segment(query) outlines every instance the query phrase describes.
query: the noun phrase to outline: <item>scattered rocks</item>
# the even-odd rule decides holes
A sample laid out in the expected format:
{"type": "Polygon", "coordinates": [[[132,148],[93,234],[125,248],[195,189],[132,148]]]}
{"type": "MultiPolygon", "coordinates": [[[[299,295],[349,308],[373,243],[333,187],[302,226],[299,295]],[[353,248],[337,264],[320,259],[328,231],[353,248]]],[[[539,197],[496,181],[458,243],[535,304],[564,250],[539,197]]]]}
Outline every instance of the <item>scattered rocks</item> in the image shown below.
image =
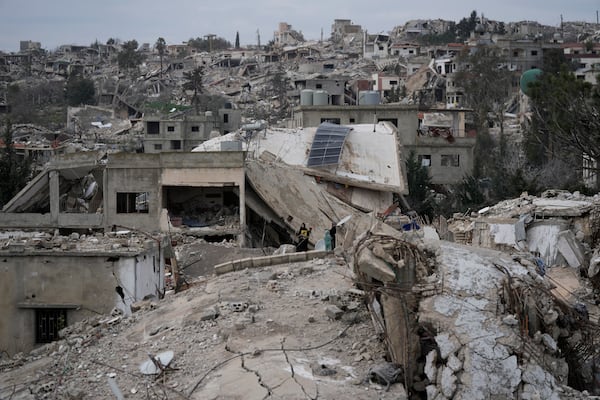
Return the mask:
{"type": "Polygon", "coordinates": [[[341,318],[344,313],[341,309],[334,305],[330,305],[326,307],[325,312],[326,316],[330,319],[333,320],[337,320],[341,318]]]}

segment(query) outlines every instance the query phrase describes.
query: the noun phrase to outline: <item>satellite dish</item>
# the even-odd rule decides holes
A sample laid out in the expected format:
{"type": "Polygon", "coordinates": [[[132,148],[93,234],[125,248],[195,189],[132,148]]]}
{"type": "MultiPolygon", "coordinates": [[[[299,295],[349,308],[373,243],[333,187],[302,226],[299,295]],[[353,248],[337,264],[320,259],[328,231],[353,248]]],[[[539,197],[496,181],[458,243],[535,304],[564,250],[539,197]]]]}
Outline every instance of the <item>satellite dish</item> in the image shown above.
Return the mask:
{"type": "MultiPolygon", "coordinates": [[[[148,360],[140,364],[140,372],[145,375],[153,375],[158,374],[163,371],[151,360],[148,360]]],[[[166,367],[168,366],[174,357],[174,351],[165,351],[154,356],[154,359],[163,366],[166,367]]],[[[153,355],[148,355],[151,357],[153,355]]]]}
{"type": "Polygon", "coordinates": [[[340,220],[336,225],[336,226],[340,226],[344,224],[349,221],[352,217],[353,216],[349,215],[345,217],[340,220]]]}

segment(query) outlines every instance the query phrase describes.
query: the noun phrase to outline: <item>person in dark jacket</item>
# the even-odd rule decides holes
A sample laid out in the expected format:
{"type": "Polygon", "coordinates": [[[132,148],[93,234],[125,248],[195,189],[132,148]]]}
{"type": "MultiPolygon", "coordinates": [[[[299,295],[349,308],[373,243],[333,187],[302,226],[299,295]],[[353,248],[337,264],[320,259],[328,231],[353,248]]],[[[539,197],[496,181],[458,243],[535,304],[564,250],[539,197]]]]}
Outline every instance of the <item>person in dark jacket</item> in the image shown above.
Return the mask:
{"type": "Polygon", "coordinates": [[[332,225],[329,231],[331,238],[331,244],[332,250],[335,250],[336,244],[336,224],[332,222],[332,225]]]}
{"type": "Polygon", "coordinates": [[[308,247],[308,241],[312,228],[307,229],[305,225],[305,223],[302,223],[300,228],[298,232],[297,231],[298,239],[298,244],[296,247],[298,252],[299,251],[307,251],[308,247]]]}

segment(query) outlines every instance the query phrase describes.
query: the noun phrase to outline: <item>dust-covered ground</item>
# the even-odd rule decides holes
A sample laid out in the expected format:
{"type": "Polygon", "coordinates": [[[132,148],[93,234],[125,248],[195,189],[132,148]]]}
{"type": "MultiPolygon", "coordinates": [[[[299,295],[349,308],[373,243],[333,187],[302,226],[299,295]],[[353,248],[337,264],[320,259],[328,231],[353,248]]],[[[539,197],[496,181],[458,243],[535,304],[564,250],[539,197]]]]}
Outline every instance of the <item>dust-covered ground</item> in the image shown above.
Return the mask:
{"type": "Polygon", "coordinates": [[[39,348],[29,354],[0,360],[0,399],[105,399],[122,397],[132,399],[343,399],[404,398],[403,385],[393,383],[386,392],[385,385],[367,379],[370,369],[384,364],[384,346],[374,331],[370,316],[352,282],[350,270],[343,259],[335,256],[299,263],[241,271],[219,276],[191,277],[206,274],[214,263],[225,261],[231,257],[250,256],[244,250],[204,243],[190,243],[179,248],[187,260],[202,259],[189,275],[192,284],[186,291],[168,295],[162,300],[142,302],[141,309],[129,316],[118,315],[100,316],[66,328],[63,339],[39,348]],[[163,371],[149,375],[141,373],[140,366],[150,360],[149,356],[164,356],[173,351],[173,359],[163,371]]]}
{"type": "Polygon", "coordinates": [[[193,279],[202,276],[211,276],[214,272],[214,266],[226,262],[251,257],[260,257],[273,254],[274,248],[244,248],[240,247],[233,241],[224,241],[216,243],[211,243],[204,240],[188,236],[182,236],[175,239],[173,244],[180,264],[181,272],[188,278],[193,279]]]}

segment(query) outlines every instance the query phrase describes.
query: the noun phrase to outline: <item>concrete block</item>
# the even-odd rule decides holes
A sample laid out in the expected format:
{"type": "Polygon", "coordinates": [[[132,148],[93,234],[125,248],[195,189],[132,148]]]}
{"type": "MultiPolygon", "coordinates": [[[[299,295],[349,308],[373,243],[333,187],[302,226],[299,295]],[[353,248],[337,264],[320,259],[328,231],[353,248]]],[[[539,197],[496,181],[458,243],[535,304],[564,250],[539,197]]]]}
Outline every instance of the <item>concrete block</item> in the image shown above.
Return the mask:
{"type": "Polygon", "coordinates": [[[374,279],[384,282],[389,282],[394,281],[396,277],[394,272],[387,263],[374,255],[370,249],[366,248],[361,251],[358,261],[358,267],[360,271],[374,279]]]}
{"type": "Polygon", "coordinates": [[[564,258],[571,267],[575,268],[579,268],[584,263],[585,259],[583,250],[572,232],[567,230],[568,231],[562,231],[558,233],[558,237],[557,246],[558,251],[564,258]]]}
{"type": "Polygon", "coordinates": [[[206,309],[201,315],[200,318],[201,321],[213,320],[217,318],[219,314],[215,307],[211,308],[206,309]]]}
{"type": "Polygon", "coordinates": [[[271,256],[270,258],[271,262],[270,265],[275,265],[289,263],[290,257],[290,255],[288,254],[281,254],[283,255],[271,256]]]}
{"type": "Polygon", "coordinates": [[[308,258],[306,252],[297,252],[295,253],[289,253],[290,262],[300,262],[307,261],[308,258]]]}
{"type": "Polygon", "coordinates": [[[215,272],[218,276],[219,275],[227,273],[234,271],[234,269],[233,262],[230,261],[225,263],[219,264],[214,267],[215,268],[215,272]]]}
{"type": "Polygon", "coordinates": [[[252,258],[252,264],[253,268],[258,268],[267,266],[271,265],[270,256],[265,256],[263,257],[256,257],[252,258]]]}
{"type": "Polygon", "coordinates": [[[334,305],[330,305],[325,309],[325,313],[327,317],[333,320],[336,320],[340,319],[343,314],[343,312],[341,309],[334,305]]]}

